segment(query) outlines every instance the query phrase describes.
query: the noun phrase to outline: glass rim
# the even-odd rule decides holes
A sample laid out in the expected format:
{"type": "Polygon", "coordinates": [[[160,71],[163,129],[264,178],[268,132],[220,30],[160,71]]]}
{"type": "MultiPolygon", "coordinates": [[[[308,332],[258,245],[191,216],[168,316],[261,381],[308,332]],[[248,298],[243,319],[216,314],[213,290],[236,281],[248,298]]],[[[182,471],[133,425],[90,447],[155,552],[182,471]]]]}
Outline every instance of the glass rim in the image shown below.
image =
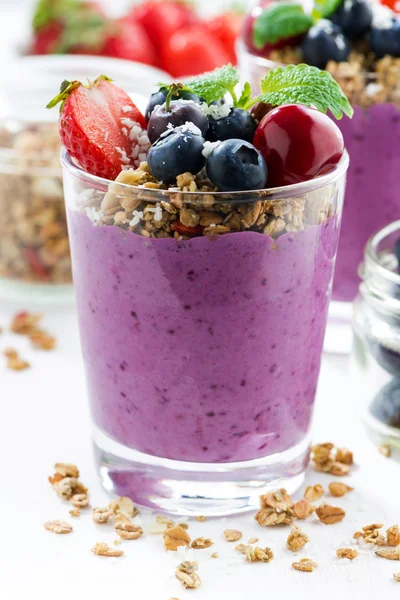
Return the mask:
{"type": "Polygon", "coordinates": [[[365,252],[365,260],[360,267],[360,274],[363,280],[365,280],[367,264],[371,266],[376,272],[378,274],[389,281],[400,286],[400,273],[396,273],[383,265],[380,257],[380,253],[378,250],[380,244],[383,240],[397,231],[400,237],[400,220],[397,220],[381,229],[371,236],[367,244],[365,252]]]}
{"type": "Polygon", "coordinates": [[[178,193],[184,194],[187,200],[212,195],[216,200],[221,199],[221,201],[228,196],[232,200],[242,201],[251,200],[264,200],[291,198],[319,189],[323,188],[336,182],[344,177],[347,171],[350,161],[349,156],[345,148],[342,158],[336,167],[328,173],[307,181],[286,186],[256,190],[228,192],[224,191],[202,191],[186,192],[175,188],[169,189],[158,189],[144,188],[100,177],[86,172],[74,163],[70,156],[64,147],[61,152],[61,164],[64,170],[75,177],[90,184],[98,190],[107,192],[110,185],[117,186],[128,191],[136,190],[145,191],[149,198],[157,199],[160,195],[167,196],[178,193]]]}

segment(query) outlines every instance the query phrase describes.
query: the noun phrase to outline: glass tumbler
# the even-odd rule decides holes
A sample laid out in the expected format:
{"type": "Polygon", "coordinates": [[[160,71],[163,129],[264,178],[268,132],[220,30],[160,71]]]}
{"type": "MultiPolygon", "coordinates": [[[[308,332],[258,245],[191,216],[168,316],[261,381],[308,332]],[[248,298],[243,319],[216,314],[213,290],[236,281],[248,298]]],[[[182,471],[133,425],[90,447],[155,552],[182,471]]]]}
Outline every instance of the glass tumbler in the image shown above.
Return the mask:
{"type": "Polygon", "coordinates": [[[353,324],[355,339],[352,361],[352,365],[358,384],[355,393],[357,411],[374,442],[387,445],[388,450],[400,448],[400,270],[399,259],[396,255],[395,249],[400,237],[400,221],[396,221],[378,232],[370,240],[366,249],[364,261],[360,268],[362,283],[354,308],[353,324]]]}
{"type": "MultiPolygon", "coordinates": [[[[400,158],[400,60],[387,57],[380,61],[375,72],[360,71],[357,64],[350,63],[330,64],[329,69],[348,97],[355,111],[352,120],[345,116],[339,121],[335,121],[342,133],[351,160],[348,174],[339,247],[333,287],[325,349],[332,352],[347,353],[351,348],[351,329],[352,303],[357,294],[359,284],[358,267],[363,258],[364,250],[369,238],[374,232],[400,217],[400,172],[398,165],[400,158]]],[[[249,52],[241,40],[238,45],[239,64],[242,77],[257,89],[262,78],[272,69],[280,64],[249,52]]],[[[299,53],[287,51],[286,60],[299,60],[299,53]]]]}
{"type": "Polygon", "coordinates": [[[127,495],[140,504],[178,514],[221,515],[256,507],[259,494],[282,485],[292,492],[303,482],[309,451],[311,423],[335,263],[348,158],[347,153],[333,172],[314,180],[292,186],[253,192],[217,193],[146,188],[146,165],[141,172],[124,171],[115,183],[84,173],[63,151],[62,160],[74,278],[82,346],[92,418],[96,461],[104,486],[120,495],[127,495]]]}

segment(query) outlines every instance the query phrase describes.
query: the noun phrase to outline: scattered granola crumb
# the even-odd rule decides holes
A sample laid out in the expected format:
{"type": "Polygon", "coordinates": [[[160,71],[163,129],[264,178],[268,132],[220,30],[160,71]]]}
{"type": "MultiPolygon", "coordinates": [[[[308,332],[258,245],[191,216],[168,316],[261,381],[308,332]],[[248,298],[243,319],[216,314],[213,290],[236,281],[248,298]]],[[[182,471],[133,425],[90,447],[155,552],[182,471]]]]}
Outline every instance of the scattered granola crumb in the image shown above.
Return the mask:
{"type": "MultiPolygon", "coordinates": [[[[156,522],[160,524],[168,526],[167,527],[167,528],[171,528],[174,527],[175,524],[173,520],[165,516],[161,515],[157,515],[156,518],[156,522]]],[[[182,524],[180,524],[180,525],[183,529],[182,524]]]]}
{"type": "Polygon", "coordinates": [[[99,542],[95,544],[95,546],[90,550],[95,554],[100,556],[113,557],[121,557],[124,553],[124,551],[113,548],[111,548],[108,544],[100,542],[99,542]]]}
{"type": "Polygon", "coordinates": [[[392,452],[391,448],[389,444],[382,444],[378,449],[378,450],[384,457],[389,458],[391,457],[392,453],[392,452]]]}
{"type": "Polygon", "coordinates": [[[74,494],[71,498],[71,503],[77,508],[84,508],[88,507],[89,503],[89,499],[87,494],[85,493],[81,493],[79,494],[74,494]]]}
{"type": "Polygon", "coordinates": [[[394,573],[393,576],[396,582],[400,582],[400,572],[396,573],[394,573]]]}
{"type": "Polygon", "coordinates": [[[261,508],[255,516],[256,521],[262,526],[268,527],[283,524],[283,525],[290,524],[294,518],[294,513],[293,509],[294,505],[293,501],[288,493],[283,488],[273,492],[260,496],[260,504],[261,508]]]}
{"type": "Polygon", "coordinates": [[[181,546],[187,546],[191,543],[191,538],[189,534],[183,529],[179,526],[175,526],[168,529],[164,532],[164,545],[166,550],[175,551],[181,546]]]}
{"type": "Polygon", "coordinates": [[[196,515],[195,520],[199,522],[203,522],[207,521],[207,517],[205,516],[203,516],[199,515],[201,516],[197,516],[196,515]]]}
{"type": "Polygon", "coordinates": [[[210,547],[213,545],[213,541],[209,538],[199,537],[192,541],[191,547],[194,549],[205,549],[210,547]]]}
{"type": "Polygon", "coordinates": [[[69,514],[73,517],[79,517],[80,515],[80,509],[75,507],[69,511],[69,514]]]}
{"type": "Polygon", "coordinates": [[[242,532],[238,530],[237,530],[228,529],[224,530],[224,536],[226,540],[226,541],[231,542],[239,541],[242,537],[242,532]]]}
{"type": "Polygon", "coordinates": [[[395,548],[378,550],[374,553],[378,556],[389,560],[400,560],[400,547],[395,548]]]}
{"type": "Polygon", "coordinates": [[[124,540],[135,540],[141,537],[143,533],[143,529],[138,525],[133,524],[127,516],[122,513],[117,516],[117,520],[115,524],[115,530],[118,536],[124,540]]]}
{"type": "Polygon", "coordinates": [[[336,554],[338,558],[345,558],[350,560],[354,560],[358,555],[358,551],[356,549],[348,548],[341,548],[337,549],[336,554]]]}
{"type": "Polygon", "coordinates": [[[373,544],[379,546],[386,546],[387,542],[386,536],[382,536],[380,529],[384,526],[381,524],[373,523],[362,528],[362,531],[358,531],[354,533],[353,538],[356,539],[364,539],[366,543],[373,544]]]}
{"type": "Polygon", "coordinates": [[[348,493],[348,492],[353,491],[354,488],[351,487],[341,482],[337,482],[335,481],[330,483],[329,483],[328,487],[331,495],[334,497],[341,497],[348,493]]]}
{"type": "Polygon", "coordinates": [[[86,494],[88,490],[77,478],[73,477],[65,477],[60,480],[56,480],[52,486],[57,495],[64,500],[69,500],[76,494],[86,494]]]}
{"type": "Polygon", "coordinates": [[[294,527],[287,539],[286,545],[289,550],[293,552],[297,552],[303,548],[309,540],[309,537],[297,527],[294,527]]]}
{"type": "Polygon", "coordinates": [[[73,529],[71,525],[64,521],[56,520],[51,520],[44,523],[44,528],[57,534],[66,534],[70,533],[73,529]]]}
{"type": "Polygon", "coordinates": [[[28,336],[32,344],[35,348],[43,350],[50,351],[54,349],[56,344],[56,339],[55,337],[40,329],[37,329],[28,336]]]}
{"type": "Polygon", "coordinates": [[[300,561],[292,563],[292,567],[296,570],[304,572],[313,572],[314,570],[318,565],[317,563],[308,558],[304,558],[300,560],[300,561]]]}
{"type": "Polygon", "coordinates": [[[248,544],[254,544],[258,542],[259,540],[259,538],[257,537],[253,537],[248,540],[248,544]]]}
{"type": "Polygon", "coordinates": [[[352,465],[354,463],[354,459],[353,454],[351,451],[346,448],[341,448],[337,449],[336,457],[336,461],[340,463],[348,465],[352,465]]]}
{"type": "Polygon", "coordinates": [[[312,486],[307,486],[306,491],[305,489],[304,497],[307,501],[312,502],[314,502],[318,500],[324,495],[324,491],[323,487],[319,484],[316,484],[312,486]]]}
{"type": "Polygon", "coordinates": [[[131,518],[135,517],[140,511],[135,507],[131,498],[127,497],[121,497],[117,500],[111,501],[109,504],[109,509],[111,509],[116,516],[121,513],[131,518]]]}
{"type": "Polygon", "coordinates": [[[309,515],[315,512],[315,506],[311,505],[307,500],[303,499],[294,504],[293,509],[294,515],[297,519],[302,520],[306,519],[309,515]]]}
{"type": "Polygon", "coordinates": [[[275,557],[270,547],[263,548],[247,545],[244,553],[246,561],[250,563],[255,562],[264,562],[268,563],[275,557]]]}
{"type": "Polygon", "coordinates": [[[112,510],[108,508],[103,508],[95,507],[97,508],[93,508],[92,514],[92,518],[95,523],[99,524],[103,524],[108,522],[108,521],[113,515],[114,514],[112,510]]]}
{"type": "Polygon", "coordinates": [[[26,311],[21,311],[14,316],[11,322],[10,326],[10,330],[15,333],[22,335],[30,335],[36,331],[37,327],[36,327],[42,318],[42,314],[37,314],[26,311]]]}
{"type": "MultiPolygon", "coordinates": [[[[178,524],[182,529],[187,530],[189,529],[189,524],[184,522],[178,524]]],[[[172,525],[170,526],[173,526],[173,522],[172,520],[172,525]]]]}
{"type": "Polygon", "coordinates": [[[321,522],[327,525],[334,524],[339,522],[343,520],[346,514],[344,510],[338,507],[331,506],[326,504],[322,504],[316,509],[316,513],[321,522]]]}
{"type": "Polygon", "coordinates": [[[338,461],[334,461],[329,471],[330,474],[336,476],[345,476],[349,474],[350,470],[350,466],[345,463],[342,463],[338,461]]]}
{"type": "Polygon", "coordinates": [[[21,371],[30,368],[30,363],[20,358],[19,353],[14,349],[8,348],[4,351],[4,355],[7,359],[7,368],[11,370],[17,371],[21,371]]]}
{"type": "Polygon", "coordinates": [[[396,525],[392,525],[394,526],[389,527],[386,532],[387,536],[387,541],[388,545],[393,547],[398,546],[400,545],[400,534],[399,527],[396,525]]]}
{"type": "Polygon", "coordinates": [[[201,581],[197,573],[198,566],[196,562],[185,561],[180,564],[176,570],[175,575],[176,577],[182,584],[186,589],[193,589],[197,588],[201,585],[201,581]]]}
{"type": "Polygon", "coordinates": [[[54,467],[55,473],[60,475],[62,478],[67,477],[73,477],[77,479],[79,478],[80,472],[79,474],[79,470],[74,464],[66,463],[56,463],[54,467]]]}
{"type": "Polygon", "coordinates": [[[215,552],[211,554],[211,558],[216,559],[220,558],[219,557],[219,554],[216,552],[215,552]]]}
{"type": "Polygon", "coordinates": [[[346,448],[337,448],[331,443],[326,443],[313,446],[311,453],[312,460],[315,468],[318,471],[329,473],[336,476],[343,476],[349,474],[350,470],[350,466],[354,463],[353,453],[346,448]]]}

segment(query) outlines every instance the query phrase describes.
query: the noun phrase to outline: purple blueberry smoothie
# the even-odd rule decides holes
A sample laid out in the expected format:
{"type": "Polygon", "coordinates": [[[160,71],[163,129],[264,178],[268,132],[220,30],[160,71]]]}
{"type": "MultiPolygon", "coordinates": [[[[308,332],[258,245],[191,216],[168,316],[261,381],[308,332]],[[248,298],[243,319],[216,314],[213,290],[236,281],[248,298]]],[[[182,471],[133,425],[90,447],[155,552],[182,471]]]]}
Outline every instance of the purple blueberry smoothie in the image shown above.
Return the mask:
{"type": "Polygon", "coordinates": [[[342,132],[351,160],[348,175],[340,241],[333,290],[333,299],[340,301],[353,301],[357,293],[360,280],[357,273],[368,240],[372,234],[400,217],[400,171],[399,167],[400,153],[400,109],[393,104],[386,103],[374,105],[366,109],[356,106],[353,120],[344,117],[338,124],[342,132]]]}
{"type": "Polygon", "coordinates": [[[72,244],[75,283],[82,345],[94,421],[98,428],[124,446],[158,457],[207,463],[241,461],[263,457],[284,451],[300,443],[308,435],[317,382],[339,231],[338,219],[334,216],[300,231],[284,234],[275,240],[254,230],[232,233],[211,239],[206,236],[185,240],[146,238],[114,226],[95,227],[86,214],[69,210],[69,228],[72,244]]]}

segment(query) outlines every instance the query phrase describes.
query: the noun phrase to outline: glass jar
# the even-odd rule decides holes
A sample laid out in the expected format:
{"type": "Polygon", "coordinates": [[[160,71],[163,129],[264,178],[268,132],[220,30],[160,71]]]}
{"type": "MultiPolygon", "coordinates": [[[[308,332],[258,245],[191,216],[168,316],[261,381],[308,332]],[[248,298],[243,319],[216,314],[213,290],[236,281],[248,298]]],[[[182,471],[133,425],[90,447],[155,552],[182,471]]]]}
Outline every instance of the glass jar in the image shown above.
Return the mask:
{"type": "Polygon", "coordinates": [[[80,330],[90,400],[97,465],[105,486],[120,495],[128,495],[140,504],[179,514],[225,514],[256,507],[259,494],[282,485],[292,492],[302,483],[309,453],[310,430],[340,225],[340,219],[348,159],[347,154],[331,174],[295,186],[244,193],[210,193],[186,173],[181,179],[181,188],[159,189],[143,164],[140,172],[124,171],[115,183],[90,175],[75,167],[66,152],[62,153],[64,180],[80,330]]]}
{"type": "Polygon", "coordinates": [[[400,238],[400,220],[377,232],[370,240],[366,249],[364,262],[359,270],[363,281],[354,308],[353,326],[354,332],[353,368],[357,377],[356,406],[362,420],[374,440],[379,444],[389,444],[389,446],[400,447],[400,277],[399,262],[395,252],[396,244],[400,238]]]}
{"type": "MultiPolygon", "coordinates": [[[[352,302],[357,294],[359,282],[358,266],[362,260],[365,246],[371,235],[378,229],[397,219],[400,214],[400,172],[398,165],[400,158],[400,58],[385,57],[372,69],[371,57],[366,57],[363,64],[359,54],[353,53],[348,62],[339,64],[332,62],[326,67],[342,87],[355,110],[352,120],[345,116],[339,121],[335,121],[342,133],[350,159],[340,241],[336,266],[325,349],[332,352],[347,353],[351,348],[351,328],[352,302]]],[[[256,55],[247,48],[244,41],[249,35],[248,29],[252,26],[253,20],[263,10],[260,6],[253,10],[253,16],[248,18],[243,39],[238,44],[239,66],[243,80],[248,80],[257,90],[262,79],[270,70],[284,64],[299,64],[302,60],[299,47],[288,47],[270,51],[267,57],[256,55]]]]}
{"type": "Polygon", "coordinates": [[[104,72],[129,92],[141,108],[145,108],[147,99],[153,90],[153,80],[169,80],[167,75],[150,67],[125,61],[94,57],[66,56],[47,56],[43,57],[25,57],[8,65],[0,93],[0,297],[16,300],[25,299],[27,292],[31,301],[72,302],[74,298],[72,287],[72,276],[60,161],[60,148],[57,123],[59,110],[46,110],[46,105],[55,95],[63,79],[93,79],[104,72]]]}

